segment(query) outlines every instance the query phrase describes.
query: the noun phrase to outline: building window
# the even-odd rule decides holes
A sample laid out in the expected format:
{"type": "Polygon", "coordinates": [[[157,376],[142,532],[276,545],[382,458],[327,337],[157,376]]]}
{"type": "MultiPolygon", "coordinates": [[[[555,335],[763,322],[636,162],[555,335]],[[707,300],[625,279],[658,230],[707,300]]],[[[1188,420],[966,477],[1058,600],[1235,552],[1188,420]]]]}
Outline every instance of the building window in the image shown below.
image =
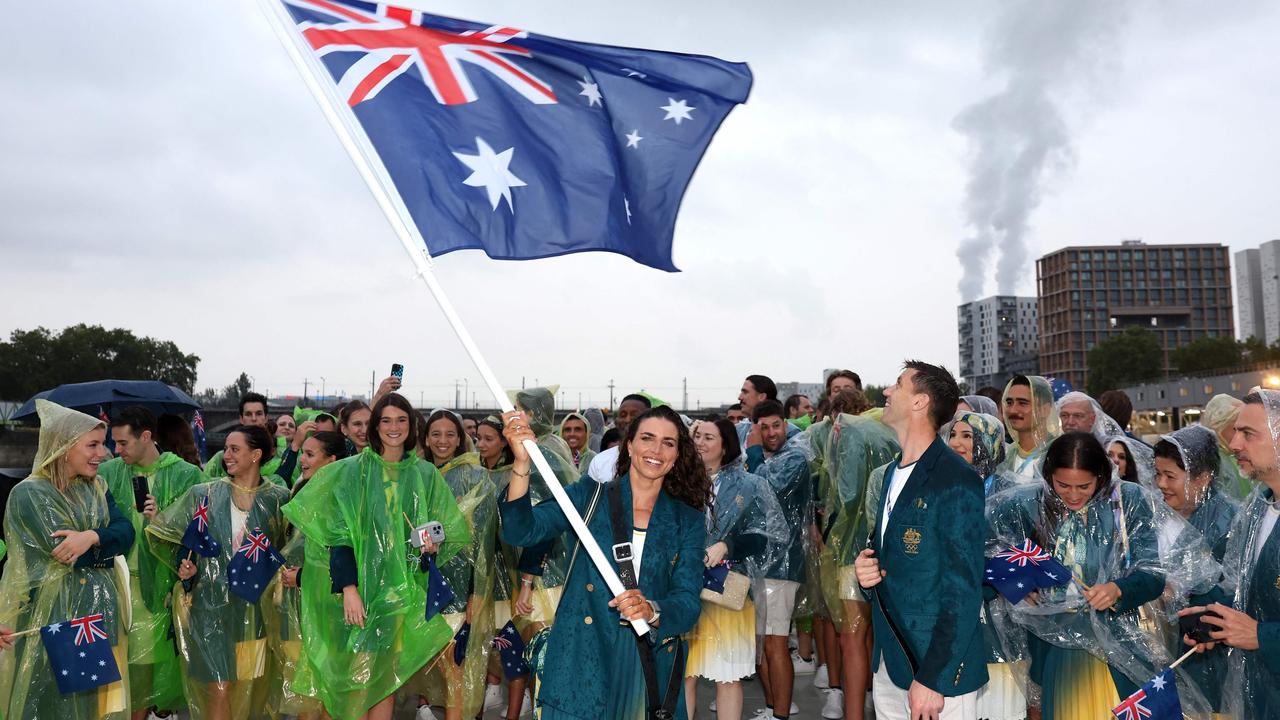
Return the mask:
{"type": "Polygon", "coordinates": [[[1214,391],[1214,387],[1210,384],[1204,385],[1203,393],[1206,395],[1212,395],[1214,391]]]}
{"type": "Polygon", "coordinates": [[[1179,397],[1185,397],[1189,396],[1189,389],[1185,387],[1179,387],[1179,397]]]}

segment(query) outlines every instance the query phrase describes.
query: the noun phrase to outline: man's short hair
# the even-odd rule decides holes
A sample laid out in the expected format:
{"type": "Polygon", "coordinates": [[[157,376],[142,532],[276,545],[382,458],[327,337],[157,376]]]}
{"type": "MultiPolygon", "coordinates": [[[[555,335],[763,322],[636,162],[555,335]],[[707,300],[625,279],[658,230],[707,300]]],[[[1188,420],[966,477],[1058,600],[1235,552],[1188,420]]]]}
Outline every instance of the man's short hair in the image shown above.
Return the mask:
{"type": "Polygon", "coordinates": [[[632,393],[623,397],[619,403],[619,406],[628,401],[635,401],[641,403],[647,408],[652,408],[652,401],[646,396],[636,393],[632,393]]]}
{"type": "Polygon", "coordinates": [[[766,376],[753,374],[746,377],[746,380],[751,383],[756,392],[765,394],[767,399],[776,401],[778,394],[776,385],[772,379],[766,376]]]}
{"type": "Polygon", "coordinates": [[[834,380],[842,377],[851,380],[857,389],[862,390],[863,384],[860,377],[857,373],[847,369],[843,369],[835,372],[828,376],[826,380],[825,387],[828,394],[830,394],[831,387],[834,380]]]}
{"type": "Polygon", "coordinates": [[[727,407],[726,411],[735,411],[733,410],[742,411],[743,409],[741,403],[734,403],[727,407]]]}
{"type": "Polygon", "coordinates": [[[135,437],[140,437],[145,432],[150,431],[154,437],[157,430],[157,421],[153,413],[147,408],[140,406],[131,406],[115,414],[110,423],[111,428],[128,427],[135,437]]]}
{"type": "Polygon", "coordinates": [[[786,412],[782,404],[775,399],[768,399],[757,404],[753,410],[752,417],[752,422],[756,423],[765,418],[776,416],[785,421],[787,418],[786,412]]]}
{"type": "Polygon", "coordinates": [[[789,417],[792,413],[792,412],[798,410],[800,405],[800,400],[803,398],[807,398],[807,395],[800,393],[789,395],[789,397],[784,401],[784,409],[789,417]]]}
{"type": "Polygon", "coordinates": [[[928,394],[930,400],[929,418],[934,428],[938,429],[953,418],[960,398],[959,388],[952,374],[943,367],[916,360],[909,360],[904,363],[904,369],[914,370],[913,387],[916,393],[928,394]]]}
{"type": "Polygon", "coordinates": [[[1133,412],[1133,406],[1129,397],[1121,390],[1109,390],[1099,395],[1098,402],[1104,412],[1113,419],[1123,428],[1128,428],[1133,412]]]}
{"type": "Polygon", "coordinates": [[[238,404],[238,413],[242,415],[247,404],[252,403],[261,403],[265,412],[268,406],[267,398],[263,395],[255,392],[249,392],[241,397],[238,404]]]}

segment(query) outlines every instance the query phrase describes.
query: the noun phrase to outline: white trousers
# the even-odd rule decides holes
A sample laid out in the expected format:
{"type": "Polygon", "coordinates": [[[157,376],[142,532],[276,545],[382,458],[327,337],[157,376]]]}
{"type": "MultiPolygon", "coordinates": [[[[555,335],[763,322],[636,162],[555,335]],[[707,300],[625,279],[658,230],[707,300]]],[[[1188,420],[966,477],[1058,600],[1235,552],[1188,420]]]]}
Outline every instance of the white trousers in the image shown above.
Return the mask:
{"type": "MultiPolygon", "coordinates": [[[[877,720],[912,720],[908,699],[908,691],[897,687],[889,677],[886,663],[882,661],[879,670],[874,674],[872,690],[874,706],[877,720]]],[[[944,706],[939,718],[943,720],[977,720],[977,691],[960,696],[945,698],[944,706]]]]}

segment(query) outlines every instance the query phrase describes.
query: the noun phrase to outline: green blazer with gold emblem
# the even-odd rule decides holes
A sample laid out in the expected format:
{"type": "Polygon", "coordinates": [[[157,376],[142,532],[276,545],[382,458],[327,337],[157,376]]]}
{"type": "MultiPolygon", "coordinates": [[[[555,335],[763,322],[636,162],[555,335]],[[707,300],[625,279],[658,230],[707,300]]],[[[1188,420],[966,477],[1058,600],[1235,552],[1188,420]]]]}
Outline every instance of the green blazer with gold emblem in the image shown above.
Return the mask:
{"type": "Polygon", "coordinates": [[[872,603],[874,638],[872,664],[877,672],[882,659],[895,686],[908,690],[913,680],[950,698],[980,689],[987,681],[985,640],[980,630],[985,532],[983,481],[968,463],[936,438],[918,460],[894,504],[881,542],[880,526],[891,481],[902,455],[887,467],[872,522],[871,544],[884,575],[872,603]],[[913,674],[910,661],[886,619],[886,611],[920,668],[913,674]]]}

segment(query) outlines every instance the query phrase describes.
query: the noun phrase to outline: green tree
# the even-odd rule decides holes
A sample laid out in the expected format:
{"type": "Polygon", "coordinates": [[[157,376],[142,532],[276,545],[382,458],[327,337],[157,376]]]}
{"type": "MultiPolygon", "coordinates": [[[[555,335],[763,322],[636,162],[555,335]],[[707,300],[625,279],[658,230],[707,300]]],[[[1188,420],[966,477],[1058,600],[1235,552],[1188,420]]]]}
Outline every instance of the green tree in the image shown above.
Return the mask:
{"type": "Polygon", "coordinates": [[[1158,376],[1162,370],[1162,350],[1158,340],[1152,332],[1140,326],[1129,326],[1124,332],[1097,343],[1087,356],[1088,379],[1087,384],[1088,393],[1095,397],[1108,390],[1120,388],[1133,383],[1158,376]]]}
{"type": "Polygon", "coordinates": [[[1171,364],[1181,373],[1186,374],[1215,369],[1232,367],[1242,364],[1244,354],[1242,344],[1228,336],[1210,336],[1206,335],[1173,351],[1170,356],[1171,364]]]}
{"type": "Polygon", "coordinates": [[[882,407],[884,404],[884,392],[885,386],[879,385],[865,385],[863,391],[868,401],[875,407],[882,407]]]}
{"type": "Polygon", "coordinates": [[[159,380],[178,387],[189,393],[193,390],[199,356],[184,353],[172,342],[137,336],[125,329],[106,329],[100,326],[79,324],[55,333],[41,326],[33,330],[13,330],[8,342],[0,342],[0,399],[22,401],[39,392],[62,384],[107,379],[134,380],[159,380]]]}

